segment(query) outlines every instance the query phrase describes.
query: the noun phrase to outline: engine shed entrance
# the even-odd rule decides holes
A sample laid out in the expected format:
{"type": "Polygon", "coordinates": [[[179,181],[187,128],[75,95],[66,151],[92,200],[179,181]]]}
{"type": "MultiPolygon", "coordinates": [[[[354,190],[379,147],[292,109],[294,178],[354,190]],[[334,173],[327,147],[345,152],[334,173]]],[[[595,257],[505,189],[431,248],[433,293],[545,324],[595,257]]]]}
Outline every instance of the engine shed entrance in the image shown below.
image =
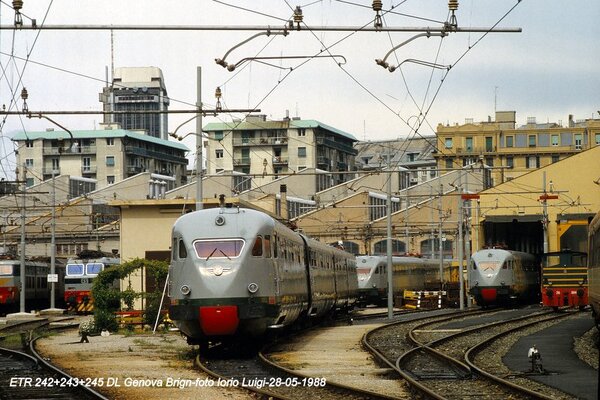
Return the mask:
{"type": "Polygon", "coordinates": [[[528,215],[522,216],[508,215],[506,216],[488,216],[483,223],[483,233],[486,246],[497,246],[502,245],[509,249],[534,254],[540,254],[544,252],[543,245],[544,241],[543,232],[542,215],[528,215]]]}

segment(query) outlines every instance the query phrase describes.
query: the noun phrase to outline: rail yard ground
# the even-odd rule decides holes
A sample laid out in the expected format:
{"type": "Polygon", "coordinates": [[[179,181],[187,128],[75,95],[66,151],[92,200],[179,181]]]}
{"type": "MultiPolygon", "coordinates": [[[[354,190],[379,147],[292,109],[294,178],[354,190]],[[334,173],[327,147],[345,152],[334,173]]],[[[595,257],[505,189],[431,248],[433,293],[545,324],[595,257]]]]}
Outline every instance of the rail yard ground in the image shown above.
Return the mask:
{"type": "MultiPolygon", "coordinates": [[[[157,333],[113,334],[109,336],[95,336],[90,338],[90,343],[79,343],[80,337],[76,330],[69,330],[38,341],[38,350],[54,364],[80,378],[103,379],[103,387],[95,387],[112,399],[147,399],[160,398],[201,399],[253,399],[257,397],[237,387],[218,387],[215,381],[192,367],[196,348],[189,346],[177,332],[157,333]],[[109,386],[108,382],[117,380],[120,386],[109,386]]],[[[301,334],[292,343],[281,345],[271,357],[287,367],[300,370],[304,373],[343,383],[356,385],[371,390],[374,382],[380,385],[384,382],[400,398],[410,398],[403,385],[393,376],[386,377],[389,371],[374,364],[369,354],[362,349],[360,340],[364,332],[381,323],[373,321],[367,324],[344,325],[314,329],[301,334]]],[[[598,361],[597,336],[596,330],[592,329],[581,337],[574,338],[576,350],[580,357],[592,365],[598,361]]]]}
{"type": "Polygon", "coordinates": [[[221,399],[238,400],[255,398],[242,389],[216,387],[216,382],[201,372],[192,369],[194,350],[178,333],[136,334],[127,335],[115,334],[108,336],[92,336],[89,343],[80,343],[80,337],[77,330],[69,330],[38,341],[38,351],[48,358],[51,363],[79,378],[89,378],[86,382],[111,399],[143,400],[156,399],[195,399],[206,400],[221,399]]]}

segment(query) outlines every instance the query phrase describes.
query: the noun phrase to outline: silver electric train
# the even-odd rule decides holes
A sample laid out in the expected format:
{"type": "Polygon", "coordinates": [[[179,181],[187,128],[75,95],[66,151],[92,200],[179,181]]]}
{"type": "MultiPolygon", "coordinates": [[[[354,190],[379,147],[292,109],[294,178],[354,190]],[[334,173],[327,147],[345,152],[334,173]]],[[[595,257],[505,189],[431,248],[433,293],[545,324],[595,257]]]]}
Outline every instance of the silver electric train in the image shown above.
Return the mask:
{"type": "Polygon", "coordinates": [[[354,307],[357,296],[357,282],[355,257],[347,252],[311,239],[290,229],[266,214],[250,209],[222,207],[197,211],[181,216],[175,223],[172,230],[172,254],[168,283],[170,302],[169,317],[188,339],[188,343],[206,345],[210,342],[224,342],[264,336],[269,330],[278,330],[298,322],[321,318],[336,312],[347,312],[354,307]]]}
{"type": "Polygon", "coordinates": [[[540,262],[533,254],[497,248],[481,249],[471,256],[471,264],[468,269],[469,291],[479,305],[484,307],[492,305],[513,305],[518,303],[539,301],[540,291],[540,262]]]}
{"type": "MultiPolygon", "coordinates": [[[[393,274],[392,286],[394,294],[393,298],[402,297],[405,290],[418,291],[436,289],[440,289],[440,265],[439,260],[422,258],[410,256],[392,256],[393,274]]],[[[357,256],[357,266],[359,297],[358,301],[361,306],[372,305],[387,305],[388,282],[387,267],[387,256],[357,256]]],[[[450,264],[444,261],[442,271],[442,282],[450,282],[450,264]]]]}

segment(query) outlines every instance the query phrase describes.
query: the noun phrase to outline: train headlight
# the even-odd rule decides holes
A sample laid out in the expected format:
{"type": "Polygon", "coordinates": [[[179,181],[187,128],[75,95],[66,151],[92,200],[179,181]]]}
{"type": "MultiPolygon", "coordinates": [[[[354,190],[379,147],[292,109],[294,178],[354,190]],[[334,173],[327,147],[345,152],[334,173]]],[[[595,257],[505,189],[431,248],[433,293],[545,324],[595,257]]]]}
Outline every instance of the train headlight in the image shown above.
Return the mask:
{"type": "Polygon", "coordinates": [[[186,296],[190,295],[191,291],[191,288],[187,285],[182,285],[180,289],[181,293],[185,296],[186,296]]]}
{"type": "Polygon", "coordinates": [[[259,288],[258,284],[254,283],[250,283],[247,288],[249,292],[253,294],[257,292],[259,288]]]}

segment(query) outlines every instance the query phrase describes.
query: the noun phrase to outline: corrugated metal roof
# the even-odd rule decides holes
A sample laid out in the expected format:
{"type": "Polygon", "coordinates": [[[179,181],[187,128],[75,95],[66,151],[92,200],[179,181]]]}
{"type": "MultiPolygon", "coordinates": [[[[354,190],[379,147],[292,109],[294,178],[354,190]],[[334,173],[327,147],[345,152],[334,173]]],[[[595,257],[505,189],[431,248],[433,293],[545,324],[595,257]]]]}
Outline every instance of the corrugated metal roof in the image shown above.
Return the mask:
{"type": "Polygon", "coordinates": [[[287,121],[253,121],[247,122],[249,121],[217,123],[209,123],[203,127],[203,131],[213,131],[242,130],[271,129],[287,129],[288,127],[293,128],[321,128],[346,138],[353,141],[357,141],[357,139],[351,134],[315,120],[289,120],[289,126],[287,121]]]}
{"type": "MultiPolygon", "coordinates": [[[[71,131],[75,139],[111,138],[120,138],[127,137],[160,145],[175,148],[184,151],[189,151],[189,148],[182,143],[166,140],[151,136],[142,134],[132,131],[121,129],[108,129],[104,130],[93,130],[71,131]]],[[[70,138],[69,132],[63,131],[56,131],[48,131],[24,132],[19,132],[13,136],[12,141],[18,141],[43,139],[48,140],[65,140],[70,138]]]]}

